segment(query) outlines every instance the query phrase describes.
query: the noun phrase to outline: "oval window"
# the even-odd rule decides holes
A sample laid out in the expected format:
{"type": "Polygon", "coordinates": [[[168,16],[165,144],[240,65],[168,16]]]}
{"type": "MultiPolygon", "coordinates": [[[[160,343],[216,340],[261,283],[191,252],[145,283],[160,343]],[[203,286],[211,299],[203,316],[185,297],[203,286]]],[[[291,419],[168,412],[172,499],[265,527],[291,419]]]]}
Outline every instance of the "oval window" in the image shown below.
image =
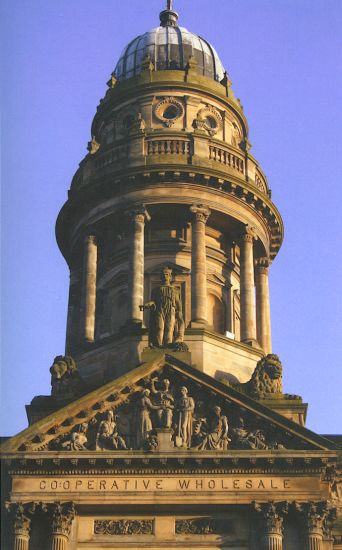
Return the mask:
{"type": "Polygon", "coordinates": [[[179,115],[179,111],[177,107],[173,105],[170,105],[164,110],[163,115],[164,118],[169,120],[177,118],[179,115]]]}
{"type": "Polygon", "coordinates": [[[206,124],[209,128],[213,129],[217,128],[217,123],[214,117],[210,116],[206,116],[205,118],[205,122],[206,124]]]}

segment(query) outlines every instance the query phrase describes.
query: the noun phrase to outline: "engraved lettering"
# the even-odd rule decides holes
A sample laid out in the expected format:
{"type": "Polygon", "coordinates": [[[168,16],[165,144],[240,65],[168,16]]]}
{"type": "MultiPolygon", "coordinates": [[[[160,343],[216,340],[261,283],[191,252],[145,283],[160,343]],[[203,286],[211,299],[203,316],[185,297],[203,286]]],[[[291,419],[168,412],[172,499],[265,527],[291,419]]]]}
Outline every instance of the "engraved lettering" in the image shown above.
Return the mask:
{"type": "Polygon", "coordinates": [[[45,490],[46,488],[46,481],[42,480],[40,482],[40,488],[41,490],[45,490]]]}
{"type": "Polygon", "coordinates": [[[181,490],[182,489],[187,489],[189,488],[190,480],[178,480],[178,482],[181,490]]]}
{"type": "Polygon", "coordinates": [[[246,489],[252,489],[253,485],[253,484],[252,480],[248,479],[250,480],[246,480],[246,485],[245,483],[246,489]]]}
{"type": "Polygon", "coordinates": [[[196,483],[196,489],[203,489],[203,480],[196,480],[195,485],[196,483]]]}
{"type": "Polygon", "coordinates": [[[105,490],[106,488],[106,480],[100,480],[99,485],[99,489],[101,490],[105,490]]]}
{"type": "Polygon", "coordinates": [[[124,489],[127,490],[128,486],[130,480],[124,479],[123,481],[124,485],[124,489]]]}
{"type": "Polygon", "coordinates": [[[265,486],[262,480],[260,480],[258,484],[258,487],[256,488],[260,489],[263,488],[261,489],[265,489],[265,486]]]}
{"type": "Polygon", "coordinates": [[[142,480],[143,485],[146,490],[149,488],[150,484],[150,480],[144,481],[146,480],[142,480]]]}
{"type": "Polygon", "coordinates": [[[52,490],[56,490],[58,485],[57,482],[58,481],[52,481],[51,484],[51,488],[52,490]]]}
{"type": "Polygon", "coordinates": [[[65,480],[64,482],[63,480],[63,489],[65,490],[69,490],[70,488],[70,482],[69,480],[65,480]]]}
{"type": "Polygon", "coordinates": [[[240,480],[233,480],[233,488],[236,489],[240,489],[240,480]]]}
{"type": "Polygon", "coordinates": [[[275,480],[271,479],[271,488],[274,489],[278,489],[278,486],[276,485],[274,485],[274,481],[275,480]]]}
{"type": "Polygon", "coordinates": [[[161,480],[156,480],[156,489],[159,490],[163,490],[162,483],[163,480],[159,479],[161,480]]]}
{"type": "Polygon", "coordinates": [[[117,482],[114,480],[112,483],[111,490],[115,489],[118,490],[119,490],[119,488],[117,482]]]}
{"type": "Polygon", "coordinates": [[[82,480],[76,480],[75,485],[76,490],[80,487],[82,486],[82,480]]]}
{"type": "Polygon", "coordinates": [[[224,481],[222,478],[221,483],[221,487],[223,490],[227,490],[230,488],[227,486],[225,486],[224,481]]]}
{"type": "Polygon", "coordinates": [[[285,479],[284,482],[284,489],[290,489],[290,481],[289,479],[285,479]]]}
{"type": "Polygon", "coordinates": [[[211,489],[215,489],[216,485],[215,480],[209,480],[208,484],[208,488],[211,489]]]}

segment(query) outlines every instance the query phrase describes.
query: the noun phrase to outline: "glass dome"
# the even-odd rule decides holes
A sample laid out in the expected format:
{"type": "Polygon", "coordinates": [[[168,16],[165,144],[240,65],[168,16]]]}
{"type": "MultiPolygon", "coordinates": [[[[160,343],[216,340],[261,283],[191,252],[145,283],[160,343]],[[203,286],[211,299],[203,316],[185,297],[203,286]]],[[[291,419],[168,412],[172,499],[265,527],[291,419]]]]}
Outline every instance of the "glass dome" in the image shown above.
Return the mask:
{"type": "Polygon", "coordinates": [[[184,70],[186,66],[190,56],[194,57],[197,63],[197,69],[198,73],[212,79],[219,81],[223,79],[225,71],[223,66],[214,48],[204,39],[190,32],[183,27],[174,26],[166,24],[165,26],[159,26],[144,34],[139,36],[129,43],[123,52],[118,62],[114,72],[117,79],[122,80],[128,79],[140,73],[142,69],[142,63],[148,54],[156,70],[184,70]]]}

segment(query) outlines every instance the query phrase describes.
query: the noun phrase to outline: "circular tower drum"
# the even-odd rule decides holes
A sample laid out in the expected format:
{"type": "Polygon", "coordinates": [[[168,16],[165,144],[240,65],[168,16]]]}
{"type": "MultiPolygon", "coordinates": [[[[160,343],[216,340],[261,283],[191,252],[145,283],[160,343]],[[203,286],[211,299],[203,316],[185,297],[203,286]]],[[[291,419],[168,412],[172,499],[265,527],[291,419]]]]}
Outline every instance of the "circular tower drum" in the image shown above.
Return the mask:
{"type": "Polygon", "coordinates": [[[70,283],[66,351],[74,356],[84,377],[97,385],[131,369],[145,359],[151,337],[150,314],[142,309],[160,283],[160,275],[166,266],[172,271],[173,285],[182,304],[185,342],[191,353],[190,363],[214,377],[247,381],[261,356],[271,352],[271,335],[268,281],[268,267],[279,250],[283,235],[282,219],[272,201],[267,181],[258,163],[250,153],[247,122],[241,105],[231,89],[231,83],[215,50],[207,41],[179,26],[177,13],[170,6],[160,14],[160,26],[136,38],[125,48],[109,81],[107,93],[100,103],[93,121],[88,151],[72,181],[68,198],[59,215],[56,228],[58,244],[70,268],[70,283]]]}

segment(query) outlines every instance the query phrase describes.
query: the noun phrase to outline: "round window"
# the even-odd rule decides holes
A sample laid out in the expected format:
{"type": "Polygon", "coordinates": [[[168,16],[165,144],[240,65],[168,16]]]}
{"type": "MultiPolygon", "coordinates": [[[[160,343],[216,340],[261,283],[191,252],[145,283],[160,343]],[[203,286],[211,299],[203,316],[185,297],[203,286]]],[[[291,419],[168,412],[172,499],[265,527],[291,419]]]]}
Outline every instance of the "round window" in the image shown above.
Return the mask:
{"type": "Polygon", "coordinates": [[[174,105],[170,105],[164,110],[163,115],[162,115],[165,119],[170,120],[177,118],[179,115],[179,109],[174,105]]]}
{"type": "Polygon", "coordinates": [[[214,117],[210,116],[206,116],[204,120],[206,125],[210,128],[212,129],[216,129],[217,127],[217,122],[214,117]]]}

